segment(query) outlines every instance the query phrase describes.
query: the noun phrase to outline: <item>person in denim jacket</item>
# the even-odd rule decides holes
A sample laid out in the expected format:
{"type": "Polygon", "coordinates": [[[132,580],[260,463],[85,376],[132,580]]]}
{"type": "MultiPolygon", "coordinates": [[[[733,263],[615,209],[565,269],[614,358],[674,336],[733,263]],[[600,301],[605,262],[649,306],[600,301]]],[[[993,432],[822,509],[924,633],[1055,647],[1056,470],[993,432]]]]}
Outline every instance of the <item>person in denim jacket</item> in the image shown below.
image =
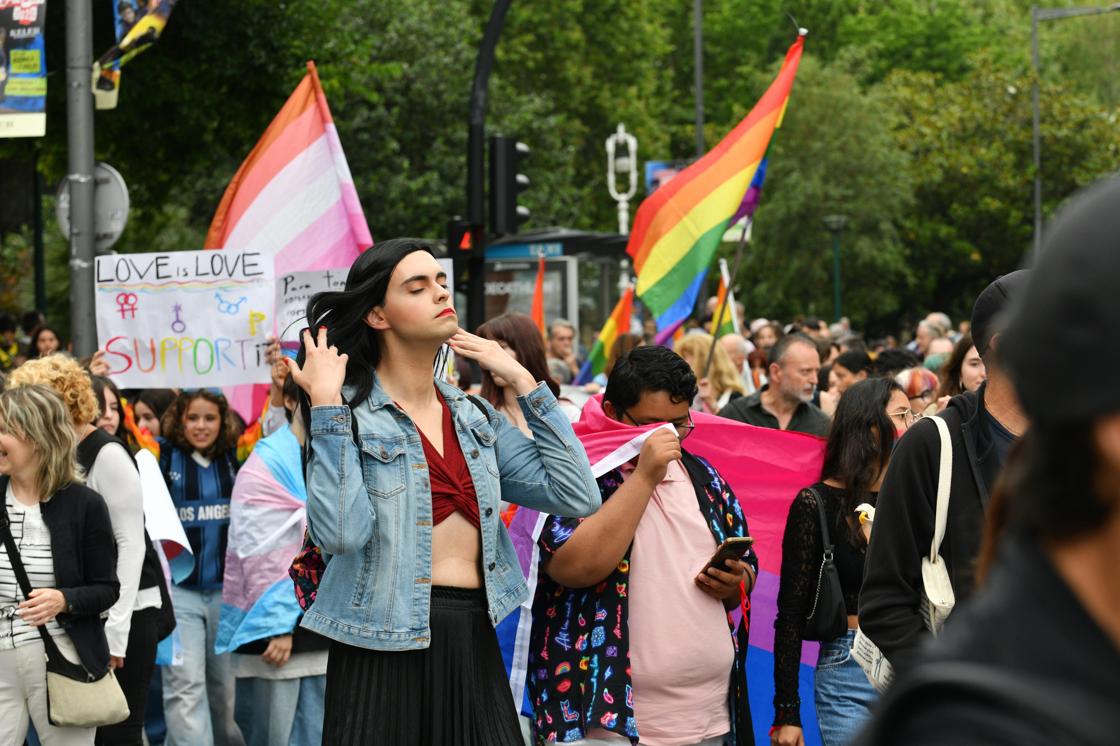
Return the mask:
{"type": "Polygon", "coordinates": [[[351,267],[344,290],[317,294],[309,304],[303,346],[297,359],[287,364],[305,396],[301,406],[310,434],[307,474],[309,535],[328,561],[322,581],[301,625],[331,639],[324,713],[324,744],[522,744],[522,737],[493,627],[527,598],[527,588],[510,539],[498,516],[502,498],[551,514],[586,517],[600,506],[600,496],[585,453],[552,394],[497,344],[460,329],[445,275],[427,243],[395,238],[366,251],[351,267]],[[495,413],[493,407],[433,378],[433,366],[445,342],[455,351],[515,388],[532,440],[495,413]]]}

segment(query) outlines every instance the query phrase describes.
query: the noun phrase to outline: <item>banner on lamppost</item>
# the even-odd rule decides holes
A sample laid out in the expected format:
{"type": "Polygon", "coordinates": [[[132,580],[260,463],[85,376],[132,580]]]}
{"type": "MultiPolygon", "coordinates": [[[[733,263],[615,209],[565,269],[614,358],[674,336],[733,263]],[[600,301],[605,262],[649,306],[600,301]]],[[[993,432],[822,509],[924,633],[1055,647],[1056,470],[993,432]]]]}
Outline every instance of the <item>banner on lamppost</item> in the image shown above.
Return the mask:
{"type": "Polygon", "coordinates": [[[273,333],[275,296],[274,261],[270,254],[258,251],[201,251],[98,256],[96,261],[95,288],[98,341],[114,381],[123,388],[199,388],[268,382],[270,367],[266,354],[267,340],[273,333]]]}
{"type": "Polygon", "coordinates": [[[44,32],[46,12],[46,0],[0,0],[0,137],[40,137],[46,134],[46,69],[44,32]]]}
{"type": "Polygon", "coordinates": [[[95,105],[98,110],[115,109],[119,94],[121,67],[138,54],[152,46],[158,40],[178,0],[112,0],[114,30],[117,43],[94,64],[94,89],[95,105]]]}

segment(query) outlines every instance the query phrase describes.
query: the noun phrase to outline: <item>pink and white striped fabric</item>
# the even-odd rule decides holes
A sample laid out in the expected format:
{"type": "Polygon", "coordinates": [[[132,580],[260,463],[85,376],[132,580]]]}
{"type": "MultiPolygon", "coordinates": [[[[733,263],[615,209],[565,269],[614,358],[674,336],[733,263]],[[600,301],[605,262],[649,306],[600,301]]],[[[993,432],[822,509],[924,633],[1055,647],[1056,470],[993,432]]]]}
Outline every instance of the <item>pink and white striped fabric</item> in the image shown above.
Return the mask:
{"type": "MultiPolygon", "coordinates": [[[[297,271],[349,267],[361,252],[374,245],[336,129],[313,62],[307,62],[308,71],[228,185],[207,233],[205,249],[259,250],[274,255],[276,275],[297,271]]],[[[262,387],[243,386],[226,389],[232,405],[248,422],[260,414],[266,392],[262,387]]]]}

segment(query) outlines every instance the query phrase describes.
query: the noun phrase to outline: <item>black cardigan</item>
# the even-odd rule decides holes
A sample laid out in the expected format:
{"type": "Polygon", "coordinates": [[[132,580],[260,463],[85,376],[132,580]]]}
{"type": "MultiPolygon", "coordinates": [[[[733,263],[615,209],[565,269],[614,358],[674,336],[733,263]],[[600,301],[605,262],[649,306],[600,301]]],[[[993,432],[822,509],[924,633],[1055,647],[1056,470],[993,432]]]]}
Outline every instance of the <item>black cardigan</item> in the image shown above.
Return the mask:
{"type": "MultiPolygon", "coordinates": [[[[913,425],[897,446],[883,481],[876,506],[876,519],[865,561],[865,573],[859,601],[860,627],[880,648],[898,671],[907,668],[921,643],[929,637],[918,611],[922,590],[921,557],[928,554],[933,533],[939,459],[941,444],[935,423],[922,420],[913,425]]],[[[979,550],[990,490],[999,470],[998,460],[982,418],[986,384],[977,392],[955,396],[941,415],[946,422],[953,447],[952,483],[945,536],[940,551],[947,567],[958,606],[968,599],[975,588],[974,567],[979,550]]]]}
{"type": "MultiPolygon", "coordinates": [[[[119,584],[116,573],[116,546],[107,505],[99,494],[82,485],[72,484],[59,490],[48,500],[40,504],[42,518],[50,533],[56,588],[61,591],[67,603],[67,611],[59,614],[56,620],[72,641],[86,670],[94,676],[100,676],[107,670],[110,656],[101,615],[115,603],[119,595],[119,584]]],[[[0,477],[0,494],[6,494],[8,477],[0,477]]]]}

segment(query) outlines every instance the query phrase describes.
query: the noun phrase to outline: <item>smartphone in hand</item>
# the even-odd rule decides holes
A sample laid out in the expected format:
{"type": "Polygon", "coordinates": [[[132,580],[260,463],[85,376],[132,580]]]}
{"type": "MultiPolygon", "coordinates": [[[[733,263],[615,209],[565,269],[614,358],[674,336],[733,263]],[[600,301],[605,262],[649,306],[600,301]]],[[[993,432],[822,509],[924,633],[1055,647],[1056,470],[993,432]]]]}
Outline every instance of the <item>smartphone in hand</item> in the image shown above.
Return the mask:
{"type": "Polygon", "coordinates": [[[725,540],[718,548],[705,567],[705,571],[712,567],[724,571],[729,571],[726,562],[730,560],[740,560],[746,554],[753,544],[753,537],[731,537],[725,540]]]}

